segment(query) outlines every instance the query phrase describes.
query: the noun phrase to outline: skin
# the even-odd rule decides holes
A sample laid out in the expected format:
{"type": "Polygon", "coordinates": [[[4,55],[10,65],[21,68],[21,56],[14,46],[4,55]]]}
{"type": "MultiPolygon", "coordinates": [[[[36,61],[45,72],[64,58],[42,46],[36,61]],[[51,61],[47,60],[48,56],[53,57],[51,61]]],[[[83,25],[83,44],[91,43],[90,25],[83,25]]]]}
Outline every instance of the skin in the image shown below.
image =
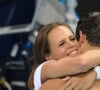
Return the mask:
{"type": "MultiPolygon", "coordinates": [[[[61,79],[50,79],[48,80],[44,83],[40,89],[41,90],[72,90],[72,88],[70,87],[68,88],[65,81],[61,79]]],[[[79,89],[74,89],[77,90],[100,90],[100,80],[98,80],[94,83],[93,84],[89,89],[83,89],[85,88],[79,89]]],[[[84,82],[84,84],[85,84],[85,83],[84,82]]],[[[86,86],[85,85],[85,87],[86,87],[86,86]]]]}
{"type": "MultiPolygon", "coordinates": [[[[73,81],[77,80],[75,81],[79,80],[80,83],[82,80],[78,78],[83,75],[84,75],[83,73],[82,75],[77,76],[79,75],[75,76],[74,76],[68,79],[68,78],[64,80],[60,79],[51,79],[46,81],[42,86],[40,90],[72,90],[73,85],[72,87],[71,85],[69,86],[68,87],[69,84],[76,85],[74,84],[78,85],[76,83],[72,84],[73,82],[73,81]],[[67,80],[67,84],[66,82],[67,80]]],[[[93,47],[90,45],[88,43],[86,39],[86,37],[83,33],[82,35],[82,32],[80,32],[80,37],[81,35],[79,43],[81,47],[81,52],[82,50],[81,54],[82,53],[88,50],[95,49],[100,49],[97,47],[93,47]]],[[[93,86],[87,90],[89,90],[100,90],[100,85],[99,87],[100,80],[98,80],[92,85],[93,86]]],[[[84,76],[88,76],[83,78],[86,79],[86,77],[88,81],[85,81],[84,85],[87,85],[85,83],[90,81],[88,80],[92,80],[91,79],[95,74],[91,71],[88,72],[92,74],[91,75],[87,73],[84,74],[86,75],[84,76]]],[[[79,90],[81,89],[77,88],[74,90],[79,90]]],[[[83,89],[80,90],[85,90],[86,90],[88,89],[83,88],[83,89]]],[[[48,39],[51,40],[52,42],[52,39],[48,39]]],[[[53,39],[54,41],[54,36],[53,39]]],[[[52,50],[54,49],[53,47],[52,50]]]]}
{"type": "MultiPolygon", "coordinates": [[[[59,60],[66,57],[70,56],[73,57],[79,55],[80,52],[79,47],[78,41],[76,39],[74,35],[68,27],[64,26],[59,26],[55,28],[48,34],[48,39],[50,47],[50,53],[45,55],[46,60],[59,60]],[[56,32],[56,36],[55,38],[55,34],[56,32]]],[[[46,72],[43,72],[42,75],[42,81],[43,81],[47,80],[44,78],[47,77],[49,74],[46,72]]],[[[50,64],[49,62],[49,65],[47,64],[43,66],[43,68],[49,66],[50,64]]],[[[45,71],[45,69],[43,70],[45,71]]]]}
{"type": "Polygon", "coordinates": [[[48,39],[50,47],[50,51],[49,55],[45,56],[47,57],[51,57],[47,60],[53,59],[58,60],[62,58],[64,58],[68,56],[75,56],[79,54],[79,45],[75,37],[71,31],[70,30],[70,29],[64,26],[60,26],[56,28],[53,28],[55,29],[51,31],[48,36],[48,39]],[[74,53],[75,54],[71,54],[73,51],[74,53]],[[74,52],[75,50],[77,52],[74,52]],[[56,33],[56,38],[55,36],[56,33]]]}
{"type": "MultiPolygon", "coordinates": [[[[71,38],[70,40],[70,35],[72,35],[72,33],[69,28],[63,25],[61,25],[55,28],[47,34],[48,36],[48,40],[51,38],[49,37],[53,38],[49,41],[49,45],[50,49],[49,52],[46,52],[43,54],[44,56],[46,58],[41,60],[47,60],[56,59],[53,61],[48,62],[50,63],[45,63],[42,68],[42,74],[41,72],[42,80],[43,84],[48,78],[55,78],[60,77],[76,74],[81,72],[85,72],[94,66],[97,65],[98,62],[100,62],[100,61],[97,61],[100,59],[100,56],[95,53],[100,53],[100,51],[96,50],[84,53],[83,55],[78,55],[79,49],[79,45],[75,42],[78,40],[71,38]],[[59,38],[60,37],[58,40],[55,39],[55,38],[57,34],[59,38]],[[96,60],[96,62],[95,63],[91,62],[93,61],[96,60]],[[55,42],[57,43],[52,42],[54,40],[58,42],[55,42]],[[57,55],[61,55],[59,57],[55,56],[57,55]],[[66,36],[69,35],[69,37],[66,36]],[[54,34],[55,32],[55,36],[54,34]],[[60,45],[59,43],[60,41],[60,45]],[[54,43],[54,47],[53,45],[54,43]],[[69,46],[70,44],[70,48],[69,46]],[[56,50],[54,50],[55,48],[56,50]],[[57,52],[55,51],[57,50],[57,52]],[[59,52],[60,51],[62,52],[59,52]],[[72,57],[69,57],[70,56],[72,57]]],[[[40,34],[41,36],[41,33],[40,34]]]]}
{"type": "Polygon", "coordinates": [[[97,62],[94,63],[94,54],[95,56],[95,60],[96,58],[99,63],[98,58],[99,60],[100,56],[95,54],[95,52],[91,52],[91,53],[88,52],[80,56],[78,56],[79,54],[79,45],[76,39],[75,38],[75,37],[68,27],[63,26],[59,26],[55,28],[53,28],[55,29],[51,31],[48,35],[49,44],[50,48],[50,53],[45,54],[46,61],[47,60],[54,60],[56,61],[52,61],[48,63],[45,63],[42,68],[42,74],[41,72],[42,82],[43,82],[49,78],[53,78],[62,77],[67,75],[71,75],[76,74],[81,72],[85,72],[94,66],[97,65],[97,62]],[[90,55],[90,54],[92,55],[93,53],[93,57],[89,57],[88,54],[90,55]],[[56,32],[56,37],[55,35],[56,32]],[[76,56],[78,57],[73,57],[76,56]],[[92,59],[92,63],[91,61],[92,59]],[[70,69],[71,67],[71,71],[70,69]],[[51,70],[52,68],[52,72],[51,70]],[[69,57],[70,56],[72,57],[69,57]]]}

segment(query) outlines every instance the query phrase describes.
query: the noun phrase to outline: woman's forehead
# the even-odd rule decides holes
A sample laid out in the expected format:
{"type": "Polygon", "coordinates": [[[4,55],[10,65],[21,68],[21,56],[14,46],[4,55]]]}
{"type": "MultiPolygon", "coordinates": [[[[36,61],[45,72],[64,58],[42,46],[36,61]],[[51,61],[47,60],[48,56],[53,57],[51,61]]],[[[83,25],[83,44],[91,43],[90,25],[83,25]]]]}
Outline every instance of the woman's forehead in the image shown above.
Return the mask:
{"type": "Polygon", "coordinates": [[[48,36],[53,35],[51,36],[55,35],[53,36],[59,35],[63,35],[64,34],[69,35],[73,35],[73,34],[69,27],[65,26],[59,26],[51,30],[51,32],[49,32],[48,36]]]}
{"type": "Polygon", "coordinates": [[[48,35],[48,40],[50,41],[54,41],[57,42],[55,41],[60,40],[64,38],[70,38],[68,37],[73,36],[73,34],[69,28],[65,26],[61,26],[57,27],[52,30],[51,31],[48,35]]]}

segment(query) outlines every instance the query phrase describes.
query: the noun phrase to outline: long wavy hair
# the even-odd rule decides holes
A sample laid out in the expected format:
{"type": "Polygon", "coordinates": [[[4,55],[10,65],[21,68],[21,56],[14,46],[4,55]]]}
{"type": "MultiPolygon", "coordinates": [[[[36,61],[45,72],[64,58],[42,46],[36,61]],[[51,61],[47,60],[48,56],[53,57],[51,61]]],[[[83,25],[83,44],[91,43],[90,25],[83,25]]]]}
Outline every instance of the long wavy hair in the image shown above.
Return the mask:
{"type": "Polygon", "coordinates": [[[50,49],[48,41],[48,34],[55,28],[59,26],[64,26],[68,27],[72,32],[72,30],[66,23],[60,22],[53,22],[55,23],[51,23],[46,25],[41,29],[36,38],[34,45],[34,65],[32,69],[32,73],[31,71],[28,81],[28,86],[29,90],[33,90],[34,88],[33,79],[34,81],[33,75],[34,77],[34,72],[37,66],[42,63],[46,61],[44,56],[46,53],[50,53],[50,49]]]}

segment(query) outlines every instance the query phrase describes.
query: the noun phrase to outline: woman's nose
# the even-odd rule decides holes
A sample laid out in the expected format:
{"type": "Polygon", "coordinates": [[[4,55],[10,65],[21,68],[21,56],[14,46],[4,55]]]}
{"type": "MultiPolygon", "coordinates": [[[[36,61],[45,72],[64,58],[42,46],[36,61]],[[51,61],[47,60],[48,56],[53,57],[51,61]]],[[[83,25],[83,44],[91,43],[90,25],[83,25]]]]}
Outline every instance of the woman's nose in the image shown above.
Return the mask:
{"type": "Polygon", "coordinates": [[[68,48],[72,48],[74,45],[74,43],[70,41],[69,40],[67,47],[68,48]]]}

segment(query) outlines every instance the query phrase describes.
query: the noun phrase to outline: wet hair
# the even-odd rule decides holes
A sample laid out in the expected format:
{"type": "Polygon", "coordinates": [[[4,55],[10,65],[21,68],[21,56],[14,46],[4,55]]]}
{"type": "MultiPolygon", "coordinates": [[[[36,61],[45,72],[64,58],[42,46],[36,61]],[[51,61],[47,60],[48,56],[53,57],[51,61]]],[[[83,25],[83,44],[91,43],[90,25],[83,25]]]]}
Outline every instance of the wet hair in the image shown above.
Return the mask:
{"type": "Polygon", "coordinates": [[[55,23],[51,23],[44,26],[43,27],[39,32],[35,40],[34,47],[34,61],[33,59],[34,63],[32,70],[32,71],[29,76],[28,81],[28,86],[29,90],[34,90],[34,86],[33,82],[34,78],[33,79],[34,72],[37,66],[42,63],[46,61],[44,57],[44,54],[49,53],[50,53],[50,49],[48,41],[48,35],[53,29],[58,27],[59,26],[65,26],[71,30],[73,34],[74,34],[72,30],[66,23],[60,22],[53,22],[55,23]]]}
{"type": "Polygon", "coordinates": [[[100,12],[93,12],[89,13],[86,15],[81,19],[80,20],[78,23],[76,30],[76,36],[78,41],[80,37],[79,35],[79,31],[82,31],[84,35],[85,33],[86,37],[86,38],[88,42],[91,46],[96,46],[100,47],[100,12]]]}

